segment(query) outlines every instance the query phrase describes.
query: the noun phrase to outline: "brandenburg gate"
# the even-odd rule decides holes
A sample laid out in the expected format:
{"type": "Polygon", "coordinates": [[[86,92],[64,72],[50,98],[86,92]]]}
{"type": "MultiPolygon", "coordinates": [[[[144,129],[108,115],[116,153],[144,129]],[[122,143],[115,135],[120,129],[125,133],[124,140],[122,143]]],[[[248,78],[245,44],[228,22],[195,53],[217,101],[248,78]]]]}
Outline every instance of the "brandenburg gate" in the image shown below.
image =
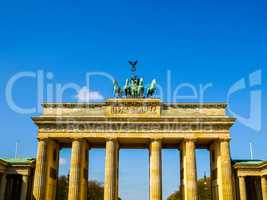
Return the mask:
{"type": "Polygon", "coordinates": [[[139,99],[127,98],[109,99],[104,103],[92,104],[68,103],[51,103],[43,104],[43,115],[32,118],[39,128],[38,139],[38,151],[34,184],[34,196],[36,200],[51,200],[55,199],[59,157],[59,151],[61,147],[72,147],[68,200],[85,200],[87,195],[88,165],[89,161],[88,152],[91,147],[102,147],[106,148],[105,169],[104,200],[118,200],[118,175],[119,149],[124,148],[148,148],[150,164],[150,200],[162,200],[162,189],[161,152],[162,148],[176,148],[180,150],[181,157],[180,172],[181,184],[180,189],[185,200],[197,200],[197,187],[196,158],[195,154],[196,148],[206,148],[210,150],[212,186],[213,199],[226,200],[232,200],[233,196],[229,142],[230,138],[229,128],[233,125],[234,119],[225,114],[226,104],[208,103],[203,104],[191,103],[165,104],[158,99],[148,98],[139,99]]]}
{"type": "MultiPolygon", "coordinates": [[[[88,153],[91,148],[98,147],[105,148],[105,165],[104,200],[118,200],[119,150],[122,148],[149,148],[149,194],[150,200],[162,200],[162,148],[178,148],[180,152],[180,188],[183,200],[198,200],[197,184],[196,153],[197,148],[205,148],[210,151],[212,195],[214,200],[233,200],[232,172],[229,146],[230,136],[229,129],[236,120],[226,115],[226,103],[179,103],[167,104],[160,101],[160,99],[152,98],[155,88],[155,79],[151,84],[144,95],[143,78],[139,79],[133,74],[131,81],[127,80],[124,90],[119,87],[117,81],[114,81],[114,93],[116,98],[108,99],[103,103],[43,103],[43,115],[32,118],[38,127],[38,148],[33,193],[35,200],[55,200],[59,161],[59,152],[62,147],[71,147],[71,160],[68,197],[69,200],[87,200],[88,166],[89,160],[88,153]]],[[[134,69],[136,63],[131,63],[134,69]]]]}

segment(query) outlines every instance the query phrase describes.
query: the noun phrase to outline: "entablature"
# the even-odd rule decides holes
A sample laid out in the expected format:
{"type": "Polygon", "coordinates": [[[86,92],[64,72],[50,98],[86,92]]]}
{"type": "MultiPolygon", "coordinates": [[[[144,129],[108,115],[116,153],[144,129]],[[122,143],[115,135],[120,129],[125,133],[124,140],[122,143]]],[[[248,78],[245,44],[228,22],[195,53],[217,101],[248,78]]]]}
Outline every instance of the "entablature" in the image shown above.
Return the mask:
{"type": "Polygon", "coordinates": [[[98,116],[109,117],[124,117],[128,118],[135,117],[152,118],[163,117],[193,116],[191,117],[218,116],[226,116],[225,110],[227,105],[224,103],[172,103],[174,104],[162,103],[159,99],[145,98],[129,99],[109,99],[103,103],[46,103],[42,104],[43,108],[43,116],[90,116],[94,117],[98,116]]]}

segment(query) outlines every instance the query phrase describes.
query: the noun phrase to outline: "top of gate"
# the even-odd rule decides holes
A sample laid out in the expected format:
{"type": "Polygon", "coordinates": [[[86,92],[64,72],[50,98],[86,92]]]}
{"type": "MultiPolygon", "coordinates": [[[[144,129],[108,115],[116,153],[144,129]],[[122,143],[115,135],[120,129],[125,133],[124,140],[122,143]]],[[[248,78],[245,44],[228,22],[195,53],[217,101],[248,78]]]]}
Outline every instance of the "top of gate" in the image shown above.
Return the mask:
{"type": "Polygon", "coordinates": [[[129,61],[132,73],[131,78],[126,79],[125,87],[121,88],[116,80],[114,80],[114,94],[116,98],[107,99],[106,102],[100,103],[44,103],[43,106],[44,110],[42,116],[71,117],[96,117],[119,118],[123,117],[124,119],[131,118],[171,118],[202,118],[213,117],[228,118],[225,111],[226,107],[226,103],[177,103],[167,104],[160,101],[160,99],[152,98],[156,90],[156,81],[154,78],[150,84],[145,90],[143,78],[138,78],[136,74],[136,66],[139,61],[129,61]]]}
{"type": "Polygon", "coordinates": [[[128,98],[143,98],[147,97],[147,98],[151,97],[155,94],[156,90],[156,81],[154,78],[148,87],[146,89],[144,86],[144,80],[142,77],[140,78],[136,76],[136,66],[138,62],[137,60],[135,61],[128,61],[128,62],[131,66],[132,75],[131,78],[127,78],[123,87],[120,87],[120,86],[117,80],[113,80],[113,92],[115,97],[118,98],[123,98],[121,97],[128,98]]]}
{"type": "Polygon", "coordinates": [[[46,103],[42,104],[43,108],[42,116],[61,116],[59,117],[69,116],[76,117],[74,116],[113,117],[124,117],[128,118],[135,117],[146,117],[150,118],[161,117],[165,118],[172,117],[178,118],[183,117],[197,118],[202,117],[228,117],[225,111],[227,104],[223,103],[177,103],[167,104],[160,101],[160,99],[148,98],[114,98],[112,99],[108,99],[103,103],[95,103],[91,104],[85,103],[46,103]]]}

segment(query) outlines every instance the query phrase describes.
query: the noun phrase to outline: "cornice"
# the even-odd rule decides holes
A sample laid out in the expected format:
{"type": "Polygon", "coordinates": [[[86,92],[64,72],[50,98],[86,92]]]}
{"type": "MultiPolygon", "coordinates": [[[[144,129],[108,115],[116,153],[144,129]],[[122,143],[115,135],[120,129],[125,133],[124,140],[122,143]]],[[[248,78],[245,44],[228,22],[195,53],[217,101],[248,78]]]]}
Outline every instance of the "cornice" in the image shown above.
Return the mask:
{"type": "Polygon", "coordinates": [[[255,164],[253,163],[237,163],[233,165],[234,168],[238,170],[242,170],[253,169],[257,170],[265,168],[267,169],[267,161],[263,161],[260,163],[255,164]]]}
{"type": "Polygon", "coordinates": [[[106,105],[106,103],[43,103],[42,106],[44,108],[91,108],[102,107],[106,105]]]}
{"type": "Polygon", "coordinates": [[[127,123],[136,122],[161,122],[172,123],[170,122],[177,123],[187,122],[198,123],[212,122],[223,123],[233,123],[235,122],[235,118],[225,116],[223,117],[211,117],[199,116],[191,117],[193,116],[187,117],[189,116],[169,117],[134,117],[128,116],[130,117],[117,117],[95,116],[65,116],[67,115],[59,116],[50,116],[46,115],[48,116],[42,116],[32,117],[32,120],[36,123],[40,123],[45,122],[49,123],[58,122],[97,122],[95,123],[102,122],[129,122],[127,123]]]}
{"type": "Polygon", "coordinates": [[[162,109],[171,108],[212,108],[223,109],[227,108],[227,103],[215,103],[217,102],[211,103],[163,103],[165,102],[155,101],[158,99],[136,99],[134,102],[133,99],[123,99],[123,101],[119,99],[117,101],[116,99],[112,99],[112,101],[107,100],[106,102],[96,103],[47,103],[43,103],[42,106],[44,108],[89,108],[104,107],[106,106],[119,104],[122,105],[128,105],[130,104],[135,105],[150,104],[161,105],[162,109]]]}
{"type": "Polygon", "coordinates": [[[227,108],[227,103],[217,103],[213,102],[215,103],[161,103],[162,107],[166,109],[167,108],[210,108],[223,109],[227,108]]]}

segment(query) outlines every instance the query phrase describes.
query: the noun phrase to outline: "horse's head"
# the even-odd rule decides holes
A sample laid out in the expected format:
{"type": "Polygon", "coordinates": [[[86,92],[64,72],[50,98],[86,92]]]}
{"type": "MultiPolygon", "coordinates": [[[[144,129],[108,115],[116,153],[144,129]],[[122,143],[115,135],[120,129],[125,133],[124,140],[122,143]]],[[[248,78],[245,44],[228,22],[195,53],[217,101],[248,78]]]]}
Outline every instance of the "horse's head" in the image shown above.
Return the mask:
{"type": "Polygon", "coordinates": [[[114,86],[118,86],[118,84],[117,80],[113,80],[113,84],[114,86]]]}
{"type": "Polygon", "coordinates": [[[139,85],[142,86],[144,85],[144,81],[143,78],[140,78],[140,80],[139,85]]]}
{"type": "Polygon", "coordinates": [[[156,81],[157,80],[153,79],[151,85],[153,88],[156,88],[156,81]]]}
{"type": "Polygon", "coordinates": [[[125,86],[128,86],[129,84],[129,79],[126,79],[125,84],[125,86]]]}

